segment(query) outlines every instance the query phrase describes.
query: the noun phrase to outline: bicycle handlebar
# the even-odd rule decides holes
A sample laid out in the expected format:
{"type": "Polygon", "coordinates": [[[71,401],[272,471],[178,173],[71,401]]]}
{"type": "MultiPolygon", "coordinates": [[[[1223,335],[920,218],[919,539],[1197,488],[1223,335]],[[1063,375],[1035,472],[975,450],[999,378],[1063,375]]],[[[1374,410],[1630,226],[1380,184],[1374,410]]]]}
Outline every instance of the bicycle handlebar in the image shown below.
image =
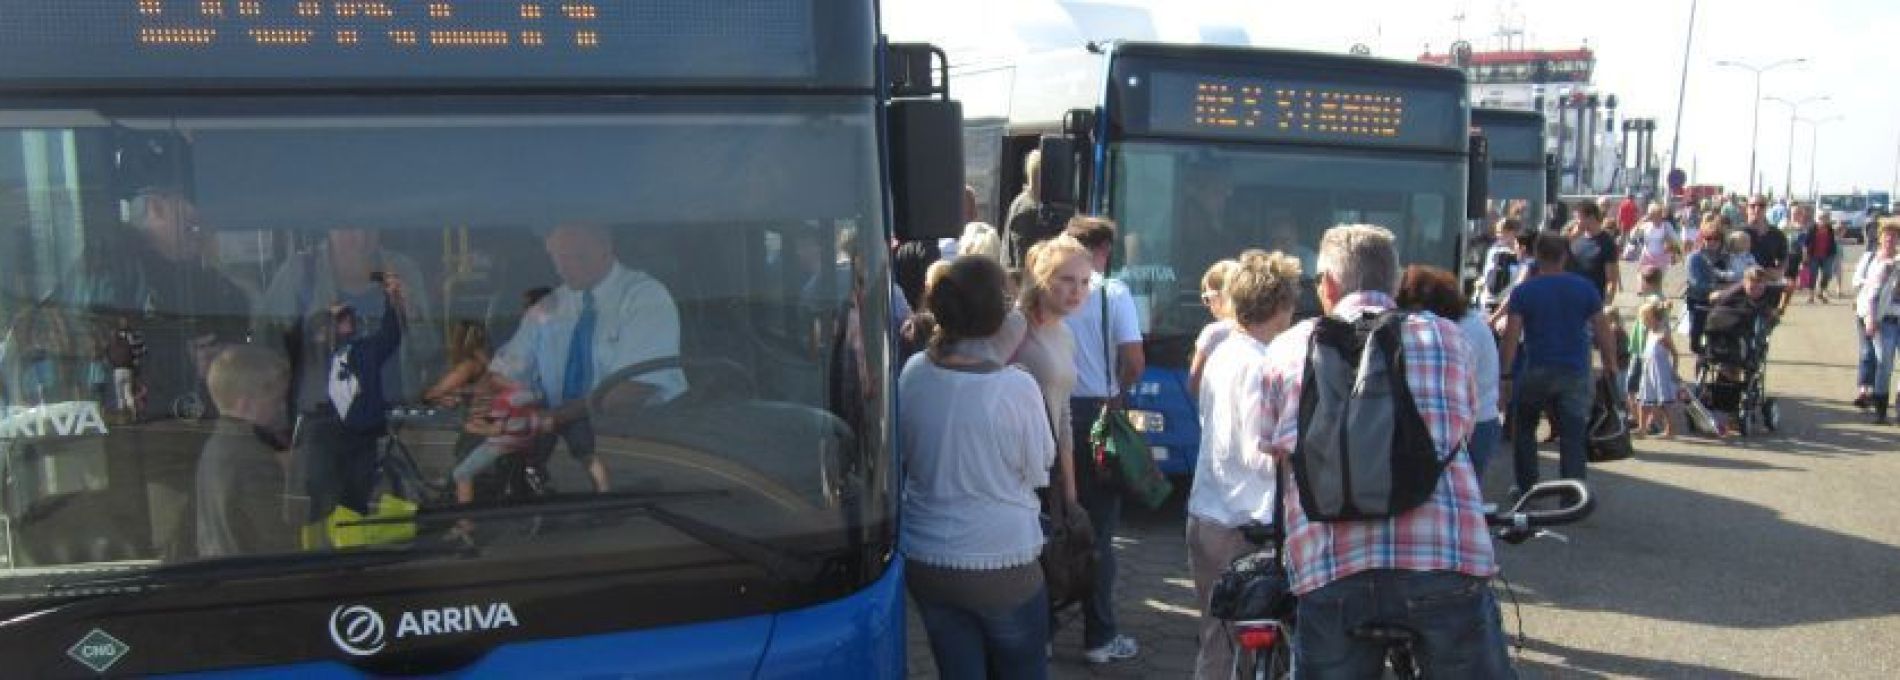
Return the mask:
{"type": "Polygon", "coordinates": [[[1586,485],[1577,480],[1556,480],[1535,485],[1521,496],[1510,510],[1496,510],[1485,514],[1486,521],[1498,537],[1512,543],[1519,543],[1535,535],[1538,528],[1574,523],[1587,517],[1594,511],[1595,499],[1586,485]],[[1553,497],[1562,499],[1562,504],[1555,509],[1539,510],[1531,509],[1532,504],[1553,497]]]}

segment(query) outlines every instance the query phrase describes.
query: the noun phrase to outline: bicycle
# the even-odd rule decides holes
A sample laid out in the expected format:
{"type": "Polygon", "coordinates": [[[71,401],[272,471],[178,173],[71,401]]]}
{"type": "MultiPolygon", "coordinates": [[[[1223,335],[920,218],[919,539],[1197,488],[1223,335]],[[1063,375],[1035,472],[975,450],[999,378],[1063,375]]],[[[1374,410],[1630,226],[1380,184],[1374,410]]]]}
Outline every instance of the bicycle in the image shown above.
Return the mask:
{"type": "MultiPolygon", "coordinates": [[[[1543,528],[1577,522],[1588,516],[1594,509],[1595,502],[1587,487],[1579,480],[1555,480],[1537,484],[1519,498],[1510,510],[1493,510],[1486,513],[1485,518],[1495,540],[1511,545],[1518,545],[1534,538],[1547,537],[1568,542],[1563,535],[1543,528]],[[1531,510],[1532,505],[1552,496],[1561,499],[1556,510],[1531,510]]],[[[1361,625],[1349,632],[1352,637],[1383,645],[1387,649],[1386,660],[1394,676],[1403,680],[1411,680],[1423,677],[1416,661],[1413,643],[1419,636],[1418,631],[1402,624],[1375,621],[1361,625]]]]}
{"type": "Polygon", "coordinates": [[[1229,572],[1245,580],[1231,625],[1230,641],[1234,652],[1230,678],[1253,680],[1274,680],[1290,677],[1292,660],[1291,639],[1294,623],[1294,601],[1284,569],[1280,562],[1281,530],[1276,526],[1251,523],[1240,527],[1243,536],[1258,549],[1230,563],[1229,572]]]}

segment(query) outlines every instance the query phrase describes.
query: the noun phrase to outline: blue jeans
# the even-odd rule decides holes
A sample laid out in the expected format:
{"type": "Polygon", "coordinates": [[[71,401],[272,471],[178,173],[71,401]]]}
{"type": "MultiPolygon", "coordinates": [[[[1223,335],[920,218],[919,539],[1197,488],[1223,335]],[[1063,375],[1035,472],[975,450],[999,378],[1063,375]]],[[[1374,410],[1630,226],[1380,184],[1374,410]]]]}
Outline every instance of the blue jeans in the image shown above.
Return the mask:
{"type": "Polygon", "coordinates": [[[1083,601],[1084,649],[1094,649],[1107,644],[1119,634],[1114,607],[1114,590],[1117,568],[1113,539],[1121,515],[1122,491],[1112,480],[1103,478],[1096,470],[1089,439],[1093,422],[1099,415],[1104,399],[1082,397],[1071,399],[1072,428],[1077,452],[1075,459],[1078,500],[1092,523],[1097,554],[1095,579],[1092,592],[1083,601]]]}
{"type": "Polygon", "coordinates": [[[1878,365],[1878,359],[1875,350],[1875,339],[1867,336],[1864,331],[1864,318],[1857,316],[1854,321],[1855,335],[1859,344],[1859,358],[1857,376],[1857,387],[1871,389],[1874,384],[1874,375],[1878,365]]]}
{"type": "Polygon", "coordinates": [[[963,608],[957,604],[915,598],[919,616],[925,627],[939,677],[949,680],[983,680],[992,669],[996,678],[1038,680],[1047,677],[1048,663],[1047,648],[1050,638],[1050,616],[1046,586],[1042,587],[1031,597],[1013,609],[998,611],[982,611],[963,608]]]}
{"type": "Polygon", "coordinates": [[[1467,451],[1476,476],[1481,483],[1486,465],[1500,444],[1502,437],[1502,427],[1500,419],[1493,419],[1476,423],[1467,451]]]}
{"type": "Polygon", "coordinates": [[[1873,378],[1874,396],[1885,397],[1891,393],[1891,379],[1896,360],[1896,350],[1900,348],[1900,320],[1889,318],[1879,324],[1875,340],[1874,351],[1878,361],[1873,378]]]}
{"type": "Polygon", "coordinates": [[[1305,680],[1380,678],[1386,651],[1382,644],[1353,637],[1353,629],[1371,622],[1406,626],[1416,634],[1411,650],[1422,677],[1472,679],[1513,678],[1495,595],[1484,579],[1454,572],[1432,571],[1373,570],[1343,578],[1299,597],[1294,642],[1295,676],[1305,680]]]}
{"type": "Polygon", "coordinates": [[[1537,417],[1548,406],[1555,405],[1560,453],[1560,473],[1563,478],[1583,480],[1586,472],[1585,443],[1587,423],[1593,398],[1589,371],[1559,367],[1540,366],[1523,369],[1514,384],[1512,410],[1515,478],[1518,490],[1527,490],[1539,480],[1536,432],[1537,417]]]}

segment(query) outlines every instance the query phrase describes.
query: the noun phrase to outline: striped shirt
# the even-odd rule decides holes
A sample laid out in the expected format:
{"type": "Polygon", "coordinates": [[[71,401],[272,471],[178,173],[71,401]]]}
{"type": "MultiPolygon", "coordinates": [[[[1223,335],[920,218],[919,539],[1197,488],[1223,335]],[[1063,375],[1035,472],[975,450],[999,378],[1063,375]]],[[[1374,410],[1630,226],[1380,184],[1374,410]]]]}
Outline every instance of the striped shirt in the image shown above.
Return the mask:
{"type": "MultiPolygon", "coordinates": [[[[1301,509],[1297,484],[1284,490],[1288,532],[1285,549],[1295,594],[1308,593],[1340,579],[1368,570],[1452,571],[1486,579],[1496,573],[1492,542],[1482,514],[1480,487],[1467,455],[1454,455],[1430,500],[1396,517],[1377,520],[1331,522],[1309,521],[1301,509]]],[[[1406,319],[1401,334],[1406,367],[1406,379],[1441,460],[1462,450],[1473,429],[1477,390],[1468,349],[1458,325],[1424,312],[1406,319]]],[[[1271,344],[1265,357],[1262,431],[1259,450],[1279,460],[1293,453],[1297,441],[1299,407],[1307,350],[1315,321],[1309,320],[1290,328],[1271,344]]],[[[1335,316],[1347,318],[1396,306],[1388,295],[1363,291],[1346,297],[1332,309],[1335,316]]]]}

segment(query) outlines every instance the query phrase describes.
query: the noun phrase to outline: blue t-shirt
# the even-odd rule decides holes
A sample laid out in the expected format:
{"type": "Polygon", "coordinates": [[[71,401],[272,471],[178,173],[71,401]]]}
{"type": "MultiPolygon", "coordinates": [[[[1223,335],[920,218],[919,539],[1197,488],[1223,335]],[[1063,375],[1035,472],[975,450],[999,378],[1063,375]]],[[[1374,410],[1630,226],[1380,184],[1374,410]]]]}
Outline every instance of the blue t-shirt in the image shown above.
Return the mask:
{"type": "Polygon", "coordinates": [[[1588,330],[1593,317],[1602,310],[1602,297],[1598,289],[1582,276],[1568,273],[1556,275],[1535,276],[1515,287],[1509,302],[1509,313],[1522,317],[1523,336],[1522,352],[1529,367],[1557,367],[1586,371],[1591,367],[1588,352],[1588,330]]]}

